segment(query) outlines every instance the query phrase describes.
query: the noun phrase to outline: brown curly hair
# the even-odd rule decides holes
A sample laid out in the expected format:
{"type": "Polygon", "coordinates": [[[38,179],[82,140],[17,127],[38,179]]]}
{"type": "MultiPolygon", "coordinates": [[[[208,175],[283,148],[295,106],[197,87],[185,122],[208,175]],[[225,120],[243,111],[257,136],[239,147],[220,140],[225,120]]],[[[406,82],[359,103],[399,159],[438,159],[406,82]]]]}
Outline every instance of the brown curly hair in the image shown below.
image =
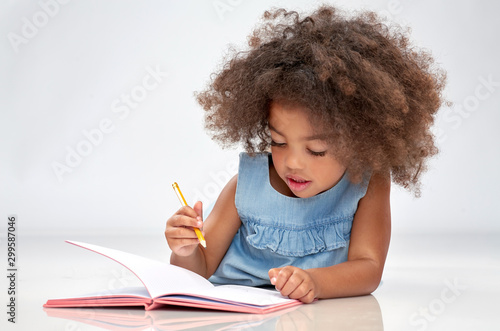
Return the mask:
{"type": "Polygon", "coordinates": [[[211,82],[206,90],[195,95],[206,112],[205,125],[214,139],[225,147],[242,142],[248,152],[264,151],[269,147],[270,139],[268,125],[269,105],[273,99],[306,107],[313,127],[322,132],[328,132],[335,157],[346,166],[352,180],[359,181],[367,174],[378,173],[392,176],[392,181],[414,192],[417,197],[420,193],[420,174],[426,169],[425,160],[438,152],[430,128],[433,123],[435,114],[444,101],[441,93],[445,85],[446,73],[436,65],[429,52],[412,46],[409,41],[409,29],[385,23],[373,12],[366,12],[350,17],[331,6],[322,6],[309,16],[302,18],[297,12],[278,9],[264,12],[262,25],[254,30],[248,40],[249,49],[245,51],[232,51],[221,70],[214,74],[211,82]]]}

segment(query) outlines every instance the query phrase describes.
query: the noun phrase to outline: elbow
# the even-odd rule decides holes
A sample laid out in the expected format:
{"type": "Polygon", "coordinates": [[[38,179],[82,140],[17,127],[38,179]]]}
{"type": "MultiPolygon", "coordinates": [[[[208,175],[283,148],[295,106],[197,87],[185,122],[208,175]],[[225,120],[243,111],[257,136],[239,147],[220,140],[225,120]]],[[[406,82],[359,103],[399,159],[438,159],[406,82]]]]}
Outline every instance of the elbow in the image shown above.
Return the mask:
{"type": "Polygon", "coordinates": [[[373,260],[371,260],[372,264],[371,272],[368,273],[366,278],[365,279],[365,286],[363,295],[368,295],[374,292],[379,286],[381,282],[383,271],[383,264],[381,264],[373,260]]]}
{"type": "Polygon", "coordinates": [[[363,294],[368,295],[374,292],[379,286],[381,282],[381,277],[372,277],[375,279],[370,280],[367,285],[366,289],[366,293],[363,294]]]}
{"type": "Polygon", "coordinates": [[[369,295],[373,293],[379,286],[382,280],[378,277],[370,277],[370,279],[366,279],[364,284],[362,285],[364,286],[359,287],[359,291],[356,295],[362,296],[365,295],[369,295]]]}

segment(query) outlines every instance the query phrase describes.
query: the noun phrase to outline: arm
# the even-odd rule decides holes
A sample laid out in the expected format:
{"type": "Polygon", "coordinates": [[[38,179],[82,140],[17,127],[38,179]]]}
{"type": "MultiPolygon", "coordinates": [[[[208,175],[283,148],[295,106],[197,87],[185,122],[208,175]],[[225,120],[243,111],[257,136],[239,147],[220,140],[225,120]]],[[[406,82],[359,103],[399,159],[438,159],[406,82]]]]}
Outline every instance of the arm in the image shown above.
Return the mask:
{"type": "Polygon", "coordinates": [[[269,273],[271,281],[282,294],[306,302],[311,302],[316,298],[327,298],[353,296],[369,294],[377,288],[380,282],[389,246],[391,226],[390,207],[390,181],[375,175],[371,178],[366,194],[360,201],[353,222],[348,257],[348,261],[329,267],[304,270],[292,266],[275,269],[271,269],[269,273]]]}
{"type": "Polygon", "coordinates": [[[202,206],[199,202],[195,204],[193,208],[189,207],[182,207],[168,220],[165,235],[172,252],[170,262],[175,265],[188,269],[201,275],[207,279],[214,273],[225,254],[241,223],[235,205],[235,197],[237,181],[237,176],[234,176],[226,185],[219,196],[212,211],[205,222],[201,224],[202,216],[202,206]],[[207,244],[206,250],[200,245],[195,233],[190,227],[201,227],[203,225],[203,231],[207,244]]]}

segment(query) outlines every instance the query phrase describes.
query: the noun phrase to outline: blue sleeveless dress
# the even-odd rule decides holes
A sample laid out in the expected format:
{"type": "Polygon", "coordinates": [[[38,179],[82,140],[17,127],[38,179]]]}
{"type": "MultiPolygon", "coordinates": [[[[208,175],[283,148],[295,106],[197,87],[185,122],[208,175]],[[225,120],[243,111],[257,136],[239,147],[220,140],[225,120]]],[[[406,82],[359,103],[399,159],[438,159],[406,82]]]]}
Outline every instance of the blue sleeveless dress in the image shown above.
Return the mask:
{"type": "Polygon", "coordinates": [[[367,182],[356,184],[349,181],[347,174],[331,189],[309,198],[298,198],[285,196],[275,190],[270,184],[269,169],[271,153],[259,153],[252,157],[241,152],[235,201],[238,214],[242,223],[219,266],[209,281],[219,284],[234,284],[254,286],[270,285],[268,269],[291,265],[305,269],[331,266],[346,261],[353,219],[360,199],[366,194],[367,182]]]}

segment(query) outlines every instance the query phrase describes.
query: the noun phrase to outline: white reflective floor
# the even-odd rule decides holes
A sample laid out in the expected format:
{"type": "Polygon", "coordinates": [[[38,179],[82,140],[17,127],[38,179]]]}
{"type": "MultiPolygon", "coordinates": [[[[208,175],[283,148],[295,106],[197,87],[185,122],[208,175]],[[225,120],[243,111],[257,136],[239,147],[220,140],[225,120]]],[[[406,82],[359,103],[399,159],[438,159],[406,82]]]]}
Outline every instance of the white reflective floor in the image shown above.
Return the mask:
{"type": "MultiPolygon", "coordinates": [[[[382,285],[371,296],[326,300],[267,315],[251,315],[178,308],[168,308],[146,312],[140,309],[43,309],[42,305],[49,298],[62,297],[107,289],[139,285],[138,279],[120,265],[96,254],[64,243],[64,239],[76,240],[110,247],[168,262],[169,251],[161,233],[156,236],[103,236],[37,237],[21,236],[18,240],[18,270],[16,308],[16,324],[8,323],[5,304],[0,325],[3,330],[237,330],[500,330],[500,310],[497,302],[500,297],[500,234],[466,235],[393,235],[382,285]]],[[[7,302],[7,277],[1,277],[2,302],[7,302]]],[[[2,260],[6,261],[5,238],[2,238],[2,260]]]]}

